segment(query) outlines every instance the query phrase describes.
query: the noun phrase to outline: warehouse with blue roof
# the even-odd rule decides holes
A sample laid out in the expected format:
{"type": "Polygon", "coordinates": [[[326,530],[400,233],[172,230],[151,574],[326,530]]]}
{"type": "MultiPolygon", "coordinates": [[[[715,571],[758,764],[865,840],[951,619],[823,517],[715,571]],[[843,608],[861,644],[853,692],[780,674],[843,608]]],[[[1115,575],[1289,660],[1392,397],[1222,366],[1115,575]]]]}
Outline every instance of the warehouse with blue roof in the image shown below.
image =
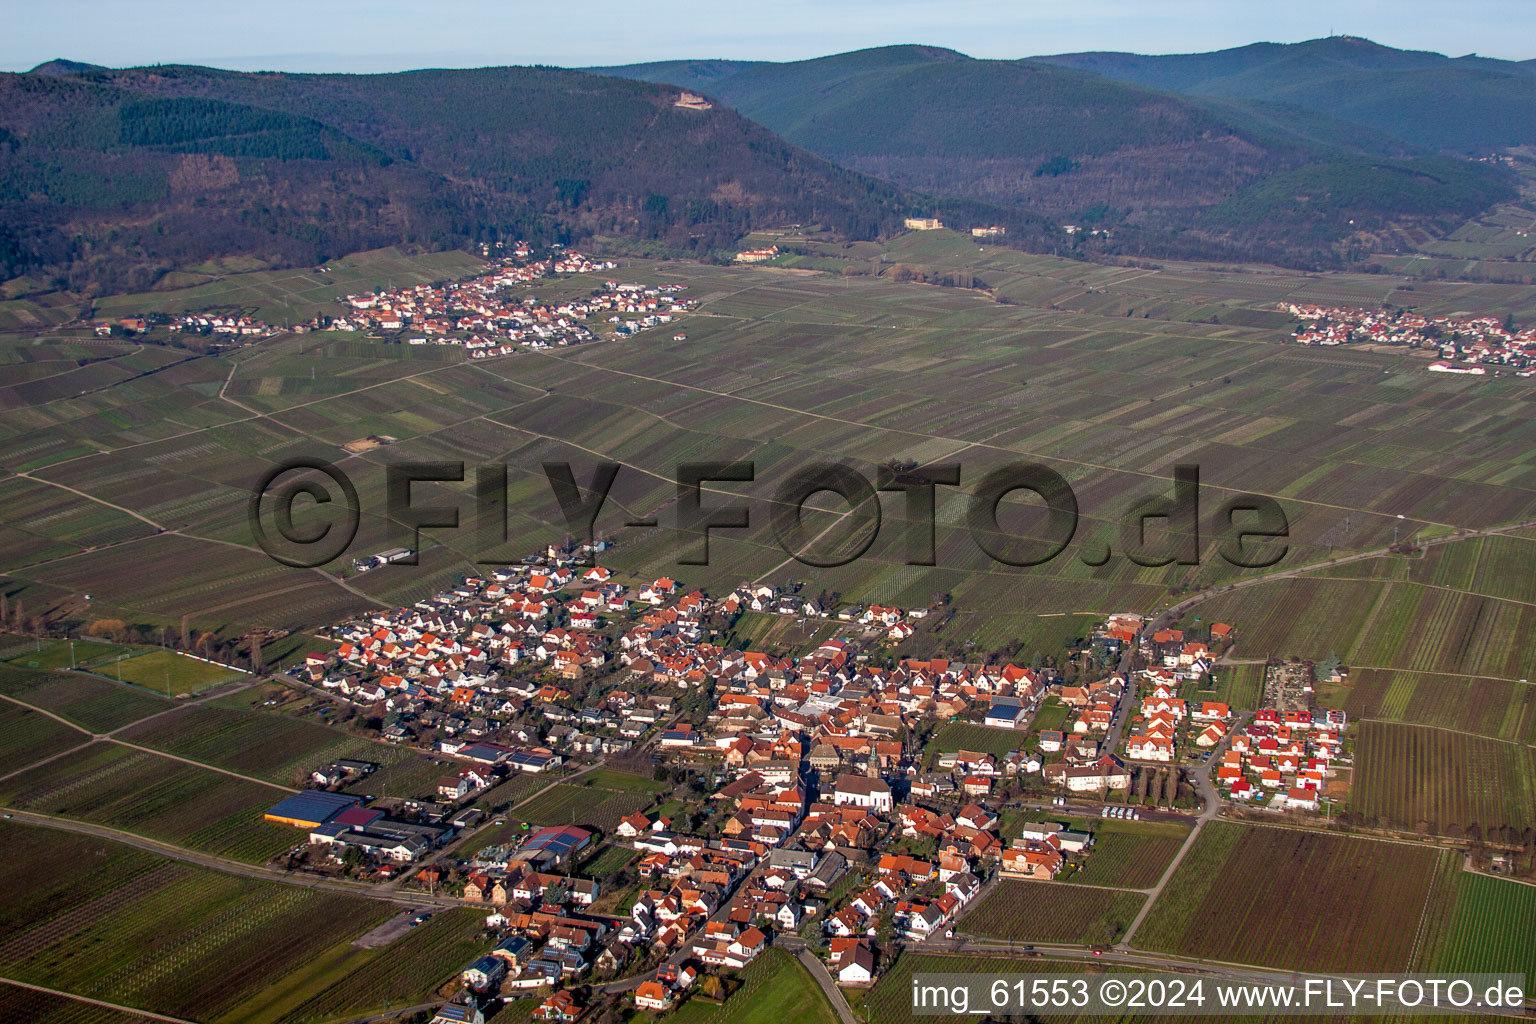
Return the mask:
{"type": "Polygon", "coordinates": [[[361,804],[360,798],[352,795],[317,791],[304,791],[284,798],[264,813],[266,820],[308,829],[314,829],[327,822],[346,809],[361,804]]]}

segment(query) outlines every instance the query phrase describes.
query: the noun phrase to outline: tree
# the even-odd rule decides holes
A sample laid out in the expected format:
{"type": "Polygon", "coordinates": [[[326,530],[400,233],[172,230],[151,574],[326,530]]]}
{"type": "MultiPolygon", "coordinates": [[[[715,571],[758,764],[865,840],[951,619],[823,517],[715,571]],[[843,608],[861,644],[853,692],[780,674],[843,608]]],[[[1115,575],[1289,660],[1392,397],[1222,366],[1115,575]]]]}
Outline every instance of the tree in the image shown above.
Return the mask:
{"type": "Polygon", "coordinates": [[[181,647],[185,650],[190,650],[192,646],[190,626],[190,614],[182,614],[180,626],[180,639],[181,647]]]}
{"type": "Polygon", "coordinates": [[[116,641],[122,639],[127,630],[126,623],[119,619],[98,619],[89,624],[85,632],[90,635],[116,641]]]}

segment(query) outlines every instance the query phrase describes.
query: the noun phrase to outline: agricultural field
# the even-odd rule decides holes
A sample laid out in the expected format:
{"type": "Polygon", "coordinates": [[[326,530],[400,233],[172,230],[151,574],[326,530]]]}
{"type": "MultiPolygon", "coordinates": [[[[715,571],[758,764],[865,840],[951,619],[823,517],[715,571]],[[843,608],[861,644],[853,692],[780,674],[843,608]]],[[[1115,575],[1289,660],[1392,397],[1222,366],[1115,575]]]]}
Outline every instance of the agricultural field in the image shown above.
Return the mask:
{"type": "MultiPolygon", "coordinates": [[[[1224,563],[1211,536],[1198,569],[1139,567],[1117,554],[1099,568],[1085,564],[1086,547],[1116,541],[1123,511],[1168,489],[1172,463],[1196,458],[1210,507],[1237,490],[1277,495],[1291,524],[1287,566],[1384,545],[1395,528],[1449,530],[1536,518],[1536,472],[1525,463],[1536,429],[1508,411],[1536,390],[1531,380],[1435,380],[1403,352],[1313,351],[1283,344],[1290,323],[1272,308],[1282,299],[1379,304],[1395,284],[1389,276],[1240,274],[1181,264],[1136,271],[974,247],[965,238],[895,240],[888,258],[972,270],[1017,304],[999,304],[980,292],[804,272],[638,261],[624,267],[626,280],[687,285],[704,303],[684,342],[609,343],[468,364],[320,334],[261,342],[238,361],[201,356],[95,394],[91,414],[65,420],[43,400],[0,411],[0,462],[138,513],[171,532],[59,561],[32,563],[27,537],[0,551],[8,591],[35,610],[82,618],[81,593],[92,593],[92,613],[174,628],[183,613],[222,632],[246,622],[312,628],[365,606],[326,577],[275,565],[251,549],[242,488],[278,459],[388,433],[400,458],[491,457],[512,466],[512,554],[560,535],[560,511],[535,468],[543,458],[612,458],[625,464],[597,530],[621,535],[612,568],[651,577],[669,574],[715,591],[774,570],[853,600],[925,606],[948,594],[953,600],[909,645],[912,653],[965,658],[975,649],[1049,654],[1104,611],[1155,606],[1174,587],[1205,587],[1248,574],[1224,563]],[[719,531],[709,566],[680,567],[675,537],[624,532],[622,522],[668,504],[675,464],[697,455],[754,460],[759,495],[811,461],[838,457],[866,471],[892,458],[945,459],[964,451],[965,486],[939,489],[937,566],[906,565],[901,502],[890,501],[878,541],[859,563],[822,571],[789,565],[770,530],[719,531]],[[988,559],[964,527],[967,493],[990,469],[1023,458],[1058,468],[1077,491],[1082,521],[1064,556],[1024,571],[988,559]],[[250,418],[254,408],[286,425],[250,418]]],[[[1353,580],[1337,600],[1286,625],[1268,586],[1214,599],[1248,610],[1244,653],[1338,654],[1348,663],[1518,678],[1530,676],[1532,612],[1505,589],[1460,596],[1401,581],[1353,580]]],[[[344,274],[449,276],[449,268],[389,253],[340,258],[325,271],[228,273],[188,290],[122,299],[173,306],[227,304],[289,312],[363,286],[344,274]]],[[[464,532],[428,531],[418,568],[355,578],[360,590],[396,604],[470,568],[470,522],[464,532]]],[[[1402,300],[1423,309],[1497,308],[1524,299],[1519,289],[1420,282],[1402,300]]],[[[342,460],[369,509],[381,506],[385,482],[378,462],[356,456],[342,460]]],[[[64,543],[97,547],[119,527],[94,520],[70,524],[64,543]]],[[[352,554],[392,545],[383,517],[366,515],[352,554]]],[[[470,486],[443,488],[469,508],[470,486]]]]}
{"type": "Polygon", "coordinates": [[[999,758],[1013,750],[1024,748],[1029,736],[1025,730],[1004,729],[968,722],[950,722],[941,727],[931,740],[930,749],[942,752],[965,750],[990,753],[999,758]]]}
{"type": "Polygon", "coordinates": [[[0,774],[11,772],[71,748],[91,741],[89,734],[66,725],[39,712],[24,708],[0,699],[0,767],[0,774]]]}
{"type": "Polygon", "coordinates": [[[80,673],[23,671],[0,666],[0,692],[28,704],[51,712],[83,728],[96,732],[111,731],[174,707],[170,701],[134,687],[80,673]]]}
{"type": "Polygon", "coordinates": [[[1328,691],[1328,702],[1347,711],[1352,721],[1370,719],[1414,725],[1432,726],[1497,739],[1536,743],[1536,686],[1511,680],[1445,675],[1394,670],[1352,669],[1347,684],[1328,691]]]}
{"type": "Polygon", "coordinates": [[[1237,647],[1242,658],[1297,657],[1320,662],[1331,653],[1352,668],[1409,670],[1452,675],[1483,676],[1512,680],[1536,676],[1536,644],[1530,639],[1536,629],[1536,606],[1424,584],[1373,579],[1327,579],[1312,575],[1276,581],[1214,598],[1197,606],[1201,616],[1236,623],[1243,631],[1237,647]]]}
{"type": "Polygon", "coordinates": [[[1395,827],[1459,836],[1475,825],[1484,834],[1508,827],[1520,831],[1536,823],[1536,750],[1522,744],[1501,741],[1440,728],[1365,721],[1360,724],[1355,742],[1355,767],[1349,807],[1372,821],[1395,827]]]}
{"type": "Polygon", "coordinates": [[[186,706],[124,731],[120,739],[286,786],[301,786],[311,772],[339,758],[370,760],[382,765],[378,771],[358,781],[368,792],[380,792],[393,781],[393,796],[423,795],[401,789],[402,767],[415,770],[415,762],[421,762],[420,773],[433,781],[447,770],[445,764],[392,745],[374,742],[325,725],[275,713],[199,705],[186,706]]]}
{"type": "Polygon", "coordinates": [[[248,1013],[229,1013],[225,1019],[229,1024],[242,1024],[259,1019],[271,1019],[283,1024],[303,1024],[310,1021],[349,1019],[383,1009],[386,1003],[399,1008],[433,999],[438,987],[456,978],[457,972],[488,948],[482,936],[484,912],[470,908],[458,908],[434,914],[432,918],[382,949],[355,952],[339,966],[345,970],[333,982],[300,1003],[282,1006],[281,1011],[257,1018],[248,1013]]]}
{"type": "Polygon", "coordinates": [[[0,981],[0,1020],[22,1022],[29,1024],[151,1024],[152,1018],[133,1013],[125,1013],[62,997],[27,989],[0,981]]]}
{"type": "Polygon", "coordinates": [[[558,785],[516,806],[509,812],[512,817],[540,826],[571,825],[591,826],[605,833],[611,832],[623,817],[650,806],[656,799],[650,791],[615,791],[572,783],[558,785]]]}
{"type": "Polygon", "coordinates": [[[1139,948],[1196,957],[1299,970],[1381,972],[1406,970],[1414,955],[1414,944],[1441,862],[1458,854],[1423,847],[1312,831],[1214,821],[1208,824],[1131,941],[1139,948]]]}
{"type": "Polygon", "coordinates": [[[963,916],[955,926],[956,932],[986,938],[1039,943],[1088,944],[1110,943],[1118,940],[1139,910],[1145,897],[1135,893],[1066,883],[1025,880],[1002,880],[994,891],[963,916]]]}
{"type": "Polygon", "coordinates": [[[188,278],[203,278],[180,289],[110,297],[100,301],[95,309],[98,316],[123,316],[155,311],[174,313],[205,310],[244,310],[259,319],[279,325],[304,320],[321,311],[333,310],[335,300],[342,295],[376,289],[391,284],[397,288],[472,274],[484,263],[464,252],[454,251],[409,255],[393,247],[354,254],[325,263],[322,267],[232,272],[215,262],[191,272],[188,278]]]}
{"type": "Polygon", "coordinates": [[[1434,969],[1454,972],[1524,973],[1528,979],[1536,977],[1536,930],[1530,926],[1536,919],[1536,886],[1470,873],[1461,878],[1448,933],[1435,958],[1434,969]]]}
{"type": "Polygon", "coordinates": [[[172,697],[197,693],[225,683],[249,678],[248,673],[172,651],[160,649],[103,664],[94,670],[119,681],[134,684],[172,697]]]}
{"type": "Polygon", "coordinates": [[[672,783],[607,768],[602,768],[588,773],[582,777],[582,784],[613,792],[660,793],[672,788],[672,783]]]}
{"type": "Polygon", "coordinates": [[[0,882],[0,973],[24,981],[185,1018],[214,1021],[242,1012],[248,999],[258,998],[277,983],[397,912],[386,903],[207,871],[97,838],[4,823],[0,831],[12,868],[0,882]],[[81,949],[93,950],[89,957],[77,955],[81,949]]]}
{"type": "Polygon", "coordinates": [[[581,869],[584,874],[592,877],[603,878],[614,874],[639,858],[639,853],[635,850],[625,846],[609,845],[601,848],[598,853],[585,862],[581,869]]]}
{"type": "Polygon", "coordinates": [[[98,823],[178,845],[250,863],[262,863],[300,841],[301,832],[261,820],[262,812],[287,792],[280,788],[235,778],[211,770],[109,742],[99,742],[76,753],[36,767],[0,782],[0,803],[22,810],[98,823]]]}
{"type": "Polygon", "coordinates": [[[1188,836],[1190,827],[1182,822],[1160,822],[1133,820],[1103,819],[1094,826],[1094,842],[1085,865],[1069,878],[1077,884],[1146,889],[1155,885],[1188,836]]]}

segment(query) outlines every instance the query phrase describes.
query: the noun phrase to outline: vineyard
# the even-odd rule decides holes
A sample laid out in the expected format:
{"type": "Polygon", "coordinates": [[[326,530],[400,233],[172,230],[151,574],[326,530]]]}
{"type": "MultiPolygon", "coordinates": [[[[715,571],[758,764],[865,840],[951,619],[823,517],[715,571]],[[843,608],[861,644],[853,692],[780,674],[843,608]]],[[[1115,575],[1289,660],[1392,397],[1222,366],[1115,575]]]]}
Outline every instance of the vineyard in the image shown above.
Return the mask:
{"type": "Polygon", "coordinates": [[[559,785],[518,805],[510,812],[513,817],[539,826],[575,825],[592,826],[603,832],[611,832],[625,816],[648,807],[655,801],[654,793],[639,791],[614,791],[573,783],[559,785]]]}
{"type": "MultiPolygon", "coordinates": [[[[185,707],[122,733],[122,739],[194,760],[285,785],[301,785],[310,772],[342,757],[380,762],[381,770],[368,778],[369,785],[377,790],[386,770],[402,762],[422,761],[426,770],[441,776],[444,764],[423,758],[411,751],[354,736],[331,727],[271,713],[198,705],[185,707]]],[[[397,795],[418,795],[397,790],[397,795]]]]}
{"type": "Polygon", "coordinates": [[[1462,877],[1449,934],[1441,948],[1434,969],[1461,972],[1524,973],[1528,980],[1536,976],[1536,886],[1474,874],[1462,877]]]}
{"type": "Polygon", "coordinates": [[[944,752],[965,750],[989,753],[998,758],[1021,747],[1028,738],[1025,732],[991,727],[979,724],[963,722],[952,722],[944,725],[935,735],[928,749],[944,752]]]}
{"type": "Polygon", "coordinates": [[[1086,944],[1108,943],[1119,939],[1141,907],[1144,897],[1136,893],[1056,882],[1024,880],[1002,880],[994,891],[980,902],[959,921],[955,931],[980,937],[1024,942],[1086,944]]]}
{"type": "Polygon", "coordinates": [[[1071,881],[1078,884],[1132,888],[1149,888],[1154,886],[1189,834],[1189,826],[1181,822],[1150,822],[1107,819],[1100,821],[1094,833],[1094,842],[1083,868],[1071,876],[1071,881]]]}
{"type": "Polygon", "coordinates": [[[95,822],[169,842],[253,863],[261,863],[294,844],[292,830],[261,821],[261,814],[283,791],[112,743],[99,742],[78,752],[32,769],[0,783],[0,802],[25,810],[95,822]]]}
{"type": "Polygon", "coordinates": [[[1326,971],[1398,971],[1407,969],[1438,866],[1454,854],[1421,847],[1288,828],[1258,827],[1218,821],[1208,824],[1133,938],[1138,947],[1190,956],[1284,968],[1326,971]]]}
{"type": "Polygon", "coordinates": [[[1435,726],[1500,739],[1536,743],[1536,688],[1513,680],[1436,675],[1394,670],[1358,669],[1351,673],[1349,686],[1341,688],[1342,705],[1352,719],[1370,718],[1407,724],[1435,726]]]}
{"type": "Polygon", "coordinates": [[[372,951],[367,961],[349,970],[342,978],[279,1019],[286,1024],[360,1016],[383,1007],[386,1001],[395,1006],[411,1005],[431,998],[436,989],[455,975],[463,966],[488,950],[488,943],[482,940],[484,913],[468,908],[459,908],[434,915],[431,919],[381,950],[372,951]]]}
{"type": "Polygon", "coordinates": [[[1371,822],[1441,834],[1460,835],[1475,826],[1484,834],[1507,827],[1522,830],[1536,823],[1536,764],[1530,747],[1442,729],[1367,721],[1360,724],[1350,806],[1371,822]]]}
{"type": "Polygon", "coordinates": [[[0,1020],[30,1024],[150,1024],[150,1019],[134,1014],[128,1014],[61,997],[0,983],[0,1020]]]}
{"type": "Polygon", "coordinates": [[[14,868],[0,882],[0,902],[5,908],[5,940],[0,945],[0,971],[16,979],[183,1017],[208,1020],[233,1007],[326,950],[376,925],[395,912],[385,903],[201,870],[95,838],[8,825],[0,830],[14,868]]]}
{"type": "Polygon", "coordinates": [[[0,701],[0,765],[4,765],[6,771],[12,771],[66,749],[89,741],[89,735],[61,723],[43,714],[13,704],[7,701],[0,701]]]}
{"type": "Polygon", "coordinates": [[[0,692],[49,711],[93,732],[109,731],[172,707],[169,701],[129,686],[79,673],[25,671],[0,666],[0,692]]]}

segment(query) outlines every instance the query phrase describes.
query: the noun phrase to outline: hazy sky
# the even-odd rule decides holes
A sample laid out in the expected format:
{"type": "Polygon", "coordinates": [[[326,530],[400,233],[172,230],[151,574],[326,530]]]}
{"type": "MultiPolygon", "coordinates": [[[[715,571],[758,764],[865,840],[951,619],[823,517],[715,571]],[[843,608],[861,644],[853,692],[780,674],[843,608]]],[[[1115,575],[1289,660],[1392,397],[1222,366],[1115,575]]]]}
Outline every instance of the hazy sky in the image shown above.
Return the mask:
{"type": "Polygon", "coordinates": [[[157,63],[198,63],[238,69],[384,71],[419,67],[541,63],[574,66],[692,57],[793,60],[893,42],[945,45],[978,57],[1006,58],[1089,49],[1180,52],[1216,49],[1257,41],[1293,42],[1334,33],[1365,36],[1396,47],[1520,59],[1536,58],[1536,0],[946,0],[853,0],[817,3],[806,0],[772,0],[751,4],[657,0],[648,3],[462,0],[417,3],[397,0],[0,0],[0,70],[24,70],[46,59],[62,57],[115,66],[157,63]]]}

